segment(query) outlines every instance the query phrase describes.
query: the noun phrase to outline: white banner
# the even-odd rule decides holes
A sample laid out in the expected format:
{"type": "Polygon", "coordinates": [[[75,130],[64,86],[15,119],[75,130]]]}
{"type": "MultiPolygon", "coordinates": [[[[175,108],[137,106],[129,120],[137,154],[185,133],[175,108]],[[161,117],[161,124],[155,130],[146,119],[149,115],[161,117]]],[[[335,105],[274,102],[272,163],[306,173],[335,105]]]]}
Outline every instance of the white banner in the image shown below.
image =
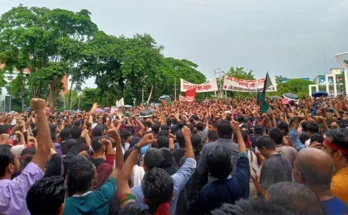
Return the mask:
{"type": "Polygon", "coordinates": [[[119,99],[121,100],[116,101],[116,104],[117,108],[123,106],[124,106],[124,98],[119,99]]]}
{"type": "MultiPolygon", "coordinates": [[[[254,92],[261,91],[263,90],[265,78],[256,80],[248,80],[240,79],[225,75],[224,78],[223,90],[242,92],[254,92]]],[[[271,78],[272,85],[266,89],[266,92],[276,92],[277,90],[276,85],[276,81],[275,77],[271,78]]]]}
{"type": "Polygon", "coordinates": [[[195,97],[193,96],[185,96],[179,95],[179,101],[186,102],[194,102],[195,101],[195,97]]]}
{"type": "Polygon", "coordinates": [[[216,91],[218,90],[216,78],[211,78],[213,79],[209,79],[207,82],[200,84],[194,84],[186,81],[182,79],[180,80],[181,82],[181,92],[185,92],[188,90],[192,90],[190,89],[196,88],[196,93],[211,92],[216,91]]]}

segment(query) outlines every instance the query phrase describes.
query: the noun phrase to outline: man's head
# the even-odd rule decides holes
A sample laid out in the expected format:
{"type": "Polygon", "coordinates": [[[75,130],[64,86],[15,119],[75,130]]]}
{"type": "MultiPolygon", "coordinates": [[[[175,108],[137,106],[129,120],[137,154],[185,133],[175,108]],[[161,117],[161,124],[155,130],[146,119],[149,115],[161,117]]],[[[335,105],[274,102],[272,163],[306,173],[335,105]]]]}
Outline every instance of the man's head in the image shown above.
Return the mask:
{"type": "Polygon", "coordinates": [[[94,152],[95,153],[101,152],[105,151],[105,150],[101,142],[101,137],[93,137],[91,141],[91,145],[94,152]]]}
{"type": "Polygon", "coordinates": [[[338,129],[333,129],[329,130],[326,134],[325,133],[326,137],[324,140],[323,150],[331,156],[334,162],[336,169],[338,170],[348,166],[348,129],[344,129],[340,128],[338,129]]]}
{"type": "Polygon", "coordinates": [[[315,133],[319,133],[319,129],[320,127],[318,123],[314,122],[308,122],[306,126],[306,128],[307,132],[310,137],[315,133]]]}
{"type": "Polygon", "coordinates": [[[161,136],[157,138],[157,139],[158,148],[169,148],[169,142],[170,142],[168,137],[166,136],[161,136]]]}
{"type": "Polygon", "coordinates": [[[320,149],[322,149],[324,140],[324,136],[318,133],[315,133],[311,136],[310,141],[310,146],[313,147],[320,149]]]}
{"type": "Polygon", "coordinates": [[[322,151],[318,149],[312,148],[306,148],[298,152],[294,164],[293,171],[293,175],[296,182],[305,184],[311,188],[315,188],[316,190],[320,189],[325,191],[330,189],[331,180],[334,173],[334,166],[333,161],[329,155],[322,151]]]}
{"type": "Polygon", "coordinates": [[[276,145],[281,145],[283,141],[283,135],[280,129],[278,128],[274,128],[270,130],[269,133],[269,137],[273,140],[276,145]]]}
{"type": "Polygon", "coordinates": [[[94,177],[95,170],[93,164],[84,157],[80,155],[76,155],[78,156],[73,157],[70,162],[67,175],[67,185],[69,197],[77,193],[84,193],[90,190],[92,186],[92,181],[94,177]]]}
{"type": "Polygon", "coordinates": [[[15,154],[11,152],[11,150],[9,146],[5,144],[1,145],[0,146],[0,179],[11,179],[13,175],[19,172],[20,170],[20,163],[18,158],[15,154]]]}
{"type": "Polygon", "coordinates": [[[219,138],[227,139],[231,139],[232,137],[232,129],[229,121],[225,120],[220,120],[218,123],[217,129],[218,131],[219,138]]]}
{"type": "Polygon", "coordinates": [[[65,194],[64,178],[60,176],[53,176],[51,177],[43,178],[32,185],[27,194],[26,201],[28,209],[31,214],[60,214],[63,210],[63,206],[65,194]]]}
{"type": "Polygon", "coordinates": [[[104,126],[101,124],[100,124],[96,126],[92,129],[92,136],[94,137],[103,136],[104,132],[104,126]]]}
{"type": "Polygon", "coordinates": [[[158,207],[162,204],[165,203],[170,202],[172,198],[174,190],[174,182],[172,178],[165,170],[158,168],[153,168],[145,173],[142,183],[142,189],[144,196],[144,197],[143,201],[148,205],[151,212],[156,212],[158,207]]]}
{"type": "Polygon", "coordinates": [[[207,140],[208,138],[208,143],[210,143],[215,142],[218,138],[217,132],[215,131],[208,131],[207,140]]]}
{"type": "Polygon", "coordinates": [[[264,127],[260,125],[255,125],[254,128],[254,134],[260,136],[262,136],[264,133],[264,127]]]}
{"type": "Polygon", "coordinates": [[[256,141],[256,145],[258,149],[263,156],[267,158],[267,157],[275,151],[275,145],[271,138],[267,136],[260,136],[256,141]]]}
{"type": "Polygon", "coordinates": [[[282,131],[283,135],[287,135],[289,132],[289,125],[285,122],[280,122],[277,127],[282,131]]]}
{"type": "Polygon", "coordinates": [[[195,125],[196,129],[199,131],[203,131],[204,127],[203,123],[201,122],[197,122],[195,125]]]}
{"type": "Polygon", "coordinates": [[[128,129],[123,129],[120,134],[121,137],[124,143],[130,143],[131,140],[133,136],[131,131],[127,130],[128,129]]]}
{"type": "Polygon", "coordinates": [[[71,138],[71,132],[70,134],[71,130],[68,128],[64,128],[59,134],[58,140],[59,142],[63,142],[71,138]]]}
{"type": "Polygon", "coordinates": [[[81,132],[82,134],[81,128],[77,126],[73,126],[71,129],[71,136],[73,139],[77,139],[81,137],[81,132]]]}
{"type": "Polygon", "coordinates": [[[144,170],[147,171],[151,170],[153,168],[158,167],[156,168],[161,168],[164,161],[165,160],[164,155],[162,150],[155,148],[149,148],[145,154],[144,159],[144,170]]]}
{"type": "Polygon", "coordinates": [[[226,179],[231,173],[233,169],[233,166],[231,162],[232,158],[231,151],[226,148],[222,146],[216,146],[213,150],[209,151],[207,157],[207,164],[210,175],[215,178],[220,179],[226,179]]]}
{"type": "Polygon", "coordinates": [[[214,121],[210,121],[208,125],[208,131],[217,131],[218,126],[218,122],[214,121]]]}
{"type": "Polygon", "coordinates": [[[318,198],[316,194],[307,187],[301,184],[293,182],[281,182],[268,187],[267,193],[265,199],[272,204],[284,207],[289,210],[294,212],[298,214],[314,214],[312,215],[321,214],[326,214],[326,212],[318,198]]]}

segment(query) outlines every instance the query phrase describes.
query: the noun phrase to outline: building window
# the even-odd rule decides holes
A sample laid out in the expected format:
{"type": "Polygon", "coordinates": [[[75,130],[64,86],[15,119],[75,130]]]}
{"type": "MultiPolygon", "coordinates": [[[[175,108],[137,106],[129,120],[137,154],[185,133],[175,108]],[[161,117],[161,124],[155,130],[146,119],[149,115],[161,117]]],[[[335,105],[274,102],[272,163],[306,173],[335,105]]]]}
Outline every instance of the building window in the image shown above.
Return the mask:
{"type": "Polygon", "coordinates": [[[8,81],[12,81],[13,80],[13,76],[7,76],[8,81]]]}

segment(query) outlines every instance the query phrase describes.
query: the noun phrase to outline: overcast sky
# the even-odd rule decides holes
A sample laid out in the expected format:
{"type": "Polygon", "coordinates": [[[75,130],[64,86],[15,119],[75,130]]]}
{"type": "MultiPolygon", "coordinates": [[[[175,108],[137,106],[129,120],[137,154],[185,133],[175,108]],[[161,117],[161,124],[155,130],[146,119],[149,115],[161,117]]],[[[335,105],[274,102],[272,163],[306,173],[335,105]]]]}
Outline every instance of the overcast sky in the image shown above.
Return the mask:
{"type": "Polygon", "coordinates": [[[109,34],[131,36],[137,33],[150,33],[160,45],[165,45],[164,55],[179,58],[186,58],[198,64],[201,71],[210,79],[213,75],[213,69],[220,68],[226,71],[231,66],[241,66],[253,70],[257,78],[263,78],[267,69],[271,76],[280,75],[290,78],[315,77],[320,74],[327,74],[330,68],[340,67],[333,54],[348,51],[348,0],[61,0],[57,1],[47,0],[0,0],[0,14],[22,3],[26,6],[36,6],[52,8],[62,8],[75,11],[87,8],[92,14],[92,19],[98,26],[102,30],[109,34]]]}

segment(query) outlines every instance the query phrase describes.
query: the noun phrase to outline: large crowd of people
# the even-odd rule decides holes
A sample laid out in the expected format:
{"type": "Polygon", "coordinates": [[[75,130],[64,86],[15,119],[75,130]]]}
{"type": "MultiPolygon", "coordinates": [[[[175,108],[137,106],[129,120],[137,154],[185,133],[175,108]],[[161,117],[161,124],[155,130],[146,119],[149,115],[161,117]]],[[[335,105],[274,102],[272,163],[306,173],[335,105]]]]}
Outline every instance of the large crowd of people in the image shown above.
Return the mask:
{"type": "Polygon", "coordinates": [[[164,214],[302,214],[348,214],[348,101],[343,95],[333,98],[311,98],[283,104],[281,100],[268,100],[270,108],[268,112],[262,114],[255,99],[215,99],[198,102],[185,102],[175,101],[171,104],[163,104],[149,108],[142,105],[129,111],[131,116],[121,116],[119,112],[95,112],[97,103],[87,112],[51,112],[47,107],[46,101],[41,99],[32,99],[31,104],[32,112],[3,114],[0,118],[0,214],[15,215],[40,214],[164,214]]]}

